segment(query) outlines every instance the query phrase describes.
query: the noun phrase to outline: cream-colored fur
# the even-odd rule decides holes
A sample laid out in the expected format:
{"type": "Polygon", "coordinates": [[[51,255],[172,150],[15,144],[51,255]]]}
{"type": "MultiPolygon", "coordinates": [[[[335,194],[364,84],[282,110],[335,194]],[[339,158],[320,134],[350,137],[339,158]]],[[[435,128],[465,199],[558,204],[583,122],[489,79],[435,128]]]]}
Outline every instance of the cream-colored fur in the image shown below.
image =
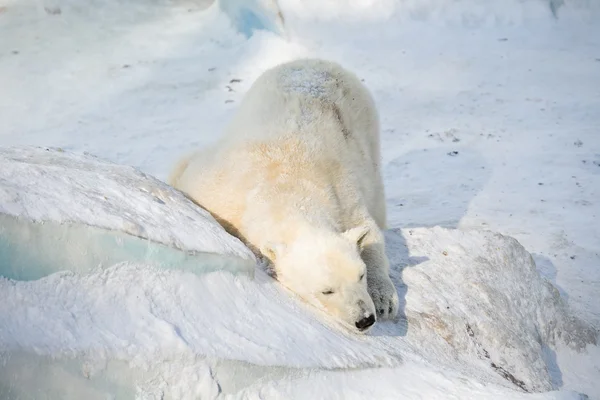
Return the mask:
{"type": "Polygon", "coordinates": [[[247,93],[224,136],[215,146],[184,157],[173,170],[168,183],[184,192],[212,214],[229,232],[243,240],[255,253],[271,260],[279,281],[308,301],[357,329],[359,321],[376,311],[379,318],[395,317],[398,309],[398,296],[389,276],[389,265],[384,251],[385,203],[380,167],[379,129],[377,112],[369,92],[355,76],[335,63],[319,60],[300,60],[274,67],[259,77],[247,93]]]}

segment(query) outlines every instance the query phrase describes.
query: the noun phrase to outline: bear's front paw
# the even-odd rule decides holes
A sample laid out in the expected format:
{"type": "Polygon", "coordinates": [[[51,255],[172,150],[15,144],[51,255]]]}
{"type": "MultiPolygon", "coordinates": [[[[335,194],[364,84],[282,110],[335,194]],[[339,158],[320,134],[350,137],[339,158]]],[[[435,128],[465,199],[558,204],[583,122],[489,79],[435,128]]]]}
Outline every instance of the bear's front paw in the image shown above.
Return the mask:
{"type": "Polygon", "coordinates": [[[397,291],[388,275],[378,276],[368,277],[368,290],[375,306],[377,317],[380,319],[392,319],[396,317],[398,312],[399,302],[397,291]]]}

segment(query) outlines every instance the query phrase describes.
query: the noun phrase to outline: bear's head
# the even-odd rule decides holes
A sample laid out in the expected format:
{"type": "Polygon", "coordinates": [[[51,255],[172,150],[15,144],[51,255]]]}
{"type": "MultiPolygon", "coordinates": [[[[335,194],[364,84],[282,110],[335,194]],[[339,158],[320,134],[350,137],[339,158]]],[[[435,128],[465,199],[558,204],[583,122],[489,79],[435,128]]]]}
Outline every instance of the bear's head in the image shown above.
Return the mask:
{"type": "Polygon", "coordinates": [[[270,243],[262,252],[273,261],[278,281],[308,302],[340,320],[354,330],[365,332],[376,322],[375,306],[367,290],[367,268],[360,255],[360,242],[368,231],[362,228],[354,228],[342,233],[324,232],[312,232],[306,235],[298,235],[296,239],[288,243],[270,243]]]}

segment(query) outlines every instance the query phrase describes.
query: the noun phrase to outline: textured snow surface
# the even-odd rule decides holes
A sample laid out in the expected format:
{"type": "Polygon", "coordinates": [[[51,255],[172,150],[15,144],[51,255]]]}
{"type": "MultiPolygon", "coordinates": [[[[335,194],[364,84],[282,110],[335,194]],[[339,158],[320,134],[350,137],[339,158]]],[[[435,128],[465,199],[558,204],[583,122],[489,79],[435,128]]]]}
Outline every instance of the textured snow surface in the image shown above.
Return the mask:
{"type": "Polygon", "coordinates": [[[490,232],[450,230],[439,228],[429,229],[422,228],[405,230],[403,235],[388,233],[388,253],[392,258],[406,250],[410,256],[407,264],[400,273],[394,268],[392,275],[404,297],[409,337],[422,342],[422,346],[430,349],[432,337],[441,338],[451,349],[448,353],[467,361],[473,356],[485,362],[499,374],[527,391],[546,391],[552,389],[553,383],[545,353],[562,343],[578,350],[585,349],[588,344],[597,344],[598,332],[572,315],[556,288],[540,275],[530,254],[513,238],[490,232]]]}
{"type": "MultiPolygon", "coordinates": [[[[60,398],[106,398],[107,391],[128,398],[213,398],[220,389],[223,397],[281,399],[297,398],[394,399],[578,398],[570,389],[600,400],[600,349],[591,342],[589,325],[600,327],[599,115],[600,103],[600,2],[584,0],[418,0],[278,0],[284,23],[283,37],[267,31],[274,15],[259,15],[272,1],[231,2],[229,16],[209,1],[65,0],[6,0],[0,6],[0,145],[56,146],[79,153],[84,151],[164,179],[175,160],[192,148],[210,145],[221,133],[252,81],[267,68],[300,56],[321,57],[337,61],[356,73],[372,91],[381,115],[383,167],[387,194],[390,255],[407,322],[381,324],[367,337],[349,336],[300,303],[259,272],[255,279],[223,273],[201,275],[156,269],[135,261],[86,274],[60,273],[32,282],[0,281],[0,333],[5,354],[0,387],[10,400],[21,390],[53,393],[60,398]],[[538,271],[558,289],[562,300],[532,272],[525,253],[494,234],[429,230],[436,225],[452,228],[490,230],[514,237],[532,254],[538,271]],[[521,394],[510,376],[528,386],[548,387],[548,378],[557,392],[521,394]],[[485,255],[478,246],[491,240],[504,245],[485,255]],[[508,266],[494,258],[512,254],[521,262],[508,266]],[[532,293],[515,276],[530,280],[541,292],[532,293]],[[470,255],[481,255],[492,274],[470,255]],[[496,334],[513,347],[494,341],[496,334]]],[[[130,217],[117,212],[111,223],[122,229],[130,217]]],[[[149,194],[140,195],[145,205],[162,208],[149,194]]],[[[68,213],[70,202],[47,212],[68,213]]],[[[161,237],[180,234],[176,230],[153,233],[161,237]]],[[[118,189],[138,193],[137,186],[121,185],[118,189]]]]}
{"type": "Polygon", "coordinates": [[[553,389],[543,351],[565,343],[580,351],[596,340],[596,333],[583,323],[570,317],[557,292],[535,270],[529,254],[513,239],[485,232],[467,232],[436,228],[387,233],[395,283],[405,302],[401,311],[407,319],[378,324],[370,336],[351,335],[283,289],[259,270],[255,279],[219,272],[198,276],[172,271],[160,271],[141,265],[119,264],[100,272],[83,276],[71,273],[60,273],[32,282],[0,281],[4,300],[0,306],[0,315],[4,328],[0,333],[0,347],[9,361],[1,377],[3,386],[17,392],[29,387],[12,378],[14,371],[28,359],[50,355],[55,362],[42,362],[36,375],[50,374],[49,370],[64,368],[75,355],[70,374],[77,380],[92,364],[103,381],[117,373],[114,369],[130,364],[133,383],[145,390],[159,390],[158,383],[147,381],[147,375],[157,376],[168,384],[192,360],[212,370],[214,380],[230,394],[251,390],[253,382],[243,377],[267,367],[262,373],[276,373],[278,368],[326,369],[387,367],[412,368],[413,363],[438,363],[466,377],[475,377],[490,384],[535,391],[544,391],[553,389]],[[255,365],[236,375],[233,367],[214,360],[236,360],[255,365]]]}
{"type": "Polygon", "coordinates": [[[79,155],[57,149],[24,147],[0,148],[0,213],[28,219],[32,221],[51,221],[61,223],[80,223],[102,228],[120,231],[166,245],[185,250],[208,252],[235,256],[249,260],[255,260],[252,254],[238,239],[227,234],[208,212],[195,205],[182,194],[162,182],[131,167],[114,164],[86,154],[79,155]]]}

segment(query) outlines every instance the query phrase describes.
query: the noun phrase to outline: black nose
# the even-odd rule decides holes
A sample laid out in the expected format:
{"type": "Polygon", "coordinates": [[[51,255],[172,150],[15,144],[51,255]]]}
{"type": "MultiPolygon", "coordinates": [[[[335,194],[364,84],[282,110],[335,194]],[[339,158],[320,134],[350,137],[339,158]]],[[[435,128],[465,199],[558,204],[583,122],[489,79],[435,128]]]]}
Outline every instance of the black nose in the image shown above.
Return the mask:
{"type": "Polygon", "coordinates": [[[375,318],[374,314],[371,314],[371,315],[362,319],[355,323],[355,326],[361,331],[366,329],[372,326],[375,322],[375,318]]]}

